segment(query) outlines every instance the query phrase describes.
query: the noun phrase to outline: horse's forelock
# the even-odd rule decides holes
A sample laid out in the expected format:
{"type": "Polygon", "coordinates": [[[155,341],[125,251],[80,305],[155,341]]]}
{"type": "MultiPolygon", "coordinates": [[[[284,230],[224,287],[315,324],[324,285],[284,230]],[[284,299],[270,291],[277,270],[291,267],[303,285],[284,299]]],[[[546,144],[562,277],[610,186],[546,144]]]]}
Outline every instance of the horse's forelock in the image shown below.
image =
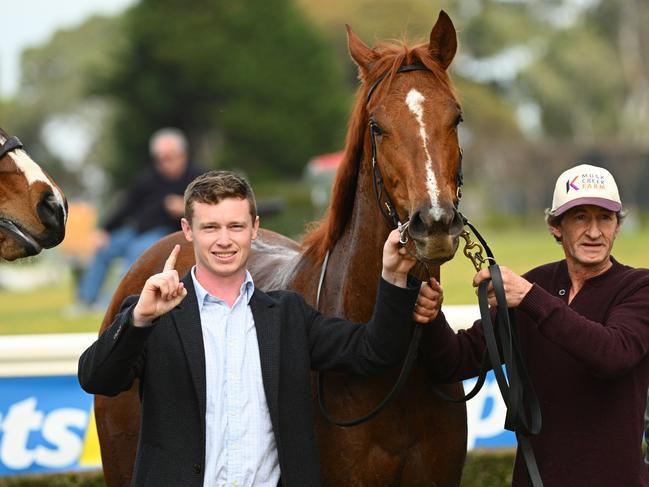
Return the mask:
{"type": "Polygon", "coordinates": [[[363,155],[363,146],[367,133],[368,116],[366,108],[366,100],[369,89],[376,79],[388,73],[384,81],[380,83],[372,96],[379,102],[389,90],[393,80],[401,66],[421,63],[434,75],[442,89],[448,90],[451,97],[457,98],[451,82],[446,72],[428,53],[428,44],[420,44],[410,47],[404,42],[381,42],[373,50],[381,56],[372,65],[365,79],[361,78],[362,84],[358,89],[348,127],[343,158],[337,171],[331,193],[331,202],[327,213],[304,238],[303,243],[306,255],[318,262],[322,261],[325,255],[341,237],[351,217],[353,208],[360,165],[363,155]]]}
{"type": "Polygon", "coordinates": [[[374,50],[381,55],[381,58],[374,63],[371,68],[369,74],[369,80],[366,84],[366,92],[374,81],[384,74],[388,73],[384,81],[380,83],[373,95],[377,103],[390,91],[393,80],[398,73],[398,69],[404,65],[423,64],[435,78],[441,88],[448,91],[451,96],[455,98],[456,94],[446,70],[441,67],[436,60],[431,57],[428,50],[428,44],[423,43],[410,47],[403,43],[380,43],[374,50]]]}

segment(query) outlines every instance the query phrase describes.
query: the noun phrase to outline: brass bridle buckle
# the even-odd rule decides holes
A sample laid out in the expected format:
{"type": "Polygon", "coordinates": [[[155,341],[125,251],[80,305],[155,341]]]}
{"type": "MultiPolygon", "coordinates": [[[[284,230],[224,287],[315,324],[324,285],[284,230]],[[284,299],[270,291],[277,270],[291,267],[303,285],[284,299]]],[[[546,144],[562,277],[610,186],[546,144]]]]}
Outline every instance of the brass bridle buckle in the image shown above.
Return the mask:
{"type": "Polygon", "coordinates": [[[470,260],[477,271],[480,271],[485,264],[487,264],[493,260],[492,258],[483,256],[484,248],[479,243],[472,240],[469,232],[465,229],[458,235],[465,240],[465,245],[463,251],[464,255],[470,260]]]}

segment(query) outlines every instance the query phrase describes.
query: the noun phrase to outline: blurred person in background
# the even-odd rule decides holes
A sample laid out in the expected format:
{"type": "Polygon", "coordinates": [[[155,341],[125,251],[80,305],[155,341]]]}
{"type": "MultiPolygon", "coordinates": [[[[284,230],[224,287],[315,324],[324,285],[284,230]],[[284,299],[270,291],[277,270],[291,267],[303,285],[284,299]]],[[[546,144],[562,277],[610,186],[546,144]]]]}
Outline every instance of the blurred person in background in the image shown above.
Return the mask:
{"type": "Polygon", "coordinates": [[[187,138],[181,130],[174,128],[161,128],[150,137],[149,149],[153,164],[142,171],[131,186],[126,191],[123,197],[92,237],[96,250],[91,262],[79,280],[76,297],[77,301],[68,311],[74,314],[95,309],[101,304],[100,293],[112,264],[118,259],[123,259],[122,275],[148,247],[166,235],[178,230],[180,220],[184,213],[183,193],[188,184],[202,172],[190,162],[187,138]]]}
{"type": "MultiPolygon", "coordinates": [[[[642,444],[644,414],[649,382],[649,270],[629,267],[616,260],[610,255],[623,218],[621,199],[613,176],[604,168],[583,164],[567,170],[557,180],[551,209],[546,212],[549,231],[562,247],[565,258],[536,268],[521,276],[501,266],[507,308],[514,309],[524,363],[539,400],[543,424],[539,434],[529,437],[545,487],[649,487],[649,474],[643,463],[642,444]]],[[[482,321],[478,320],[470,329],[453,332],[440,309],[443,298],[442,288],[434,279],[430,286],[424,285],[418,303],[428,309],[436,307],[431,326],[426,327],[422,339],[430,342],[436,352],[427,357],[430,369],[438,382],[452,382],[479,375],[486,346],[482,321]]],[[[514,469],[512,486],[519,487],[530,485],[519,446],[514,469]]],[[[482,269],[473,279],[474,287],[491,277],[489,269],[482,269]]],[[[491,282],[488,288],[489,305],[497,305],[491,282]]]]}

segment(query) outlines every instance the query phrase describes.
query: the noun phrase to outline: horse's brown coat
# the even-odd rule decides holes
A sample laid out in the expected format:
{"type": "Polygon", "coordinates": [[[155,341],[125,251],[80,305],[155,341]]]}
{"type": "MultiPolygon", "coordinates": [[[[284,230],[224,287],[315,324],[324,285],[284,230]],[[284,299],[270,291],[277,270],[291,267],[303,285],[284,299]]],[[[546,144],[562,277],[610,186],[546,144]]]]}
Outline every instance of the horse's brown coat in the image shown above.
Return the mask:
{"type": "MultiPolygon", "coordinates": [[[[328,314],[342,315],[351,320],[366,321],[371,314],[381,268],[382,245],[391,227],[379,211],[372,187],[368,122],[371,117],[382,125],[383,134],[377,142],[379,161],[386,187],[403,218],[422,213],[414,236],[418,257],[437,263],[451,259],[457,247],[456,214],[457,176],[461,155],[456,130],[460,110],[446,71],[456,52],[456,35],[451,20],[442,12],[432,31],[429,44],[412,48],[383,44],[372,50],[366,46],[349,30],[350,53],[358,65],[362,83],[350,121],[343,163],[337,174],[328,215],[306,238],[302,246],[269,230],[262,230],[248,265],[257,286],[262,289],[282,285],[299,290],[313,305],[324,253],[331,251],[319,309],[328,314]],[[429,148],[439,188],[441,205],[446,215],[444,221],[430,221],[430,203],[418,124],[404,102],[406,94],[415,87],[425,98],[424,112],[429,148]],[[399,65],[421,62],[430,70],[396,74],[399,65]],[[366,104],[367,87],[386,71],[390,73],[366,104]],[[283,274],[291,277],[286,283],[276,277],[283,274]],[[277,258],[279,248],[285,256],[277,258]]],[[[466,451],[466,415],[464,406],[439,401],[429,388],[424,365],[417,363],[398,399],[371,422],[352,428],[337,428],[316,413],[316,432],[321,454],[323,486],[419,486],[458,487],[466,451]]],[[[139,405],[136,386],[115,398],[97,396],[95,404],[106,482],[111,487],[128,485],[136,449],[139,405]]],[[[344,420],[363,415],[382,399],[396,379],[397,369],[375,377],[364,378],[332,373],[325,376],[327,403],[333,415],[344,420]]],[[[158,242],[133,266],[116,291],[101,328],[108,327],[123,298],[139,292],[147,277],[160,270],[174,243],[183,244],[177,267],[182,275],[194,263],[192,249],[179,232],[158,242]]],[[[447,392],[460,394],[460,384],[448,385],[447,392]]],[[[419,354],[427,354],[425,344],[419,354]]]]}

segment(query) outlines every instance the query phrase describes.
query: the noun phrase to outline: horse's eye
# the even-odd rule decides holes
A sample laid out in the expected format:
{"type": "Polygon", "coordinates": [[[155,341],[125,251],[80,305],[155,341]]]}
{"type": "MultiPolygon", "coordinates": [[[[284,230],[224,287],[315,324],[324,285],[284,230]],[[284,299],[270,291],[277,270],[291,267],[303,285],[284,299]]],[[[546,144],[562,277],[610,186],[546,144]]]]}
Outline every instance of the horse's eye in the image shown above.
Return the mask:
{"type": "Polygon", "coordinates": [[[455,121],[455,125],[456,127],[464,121],[462,114],[459,114],[456,119],[455,121]]]}
{"type": "Polygon", "coordinates": [[[375,120],[370,120],[369,125],[370,123],[370,128],[373,134],[377,136],[379,136],[383,134],[383,130],[381,128],[375,120]]]}

